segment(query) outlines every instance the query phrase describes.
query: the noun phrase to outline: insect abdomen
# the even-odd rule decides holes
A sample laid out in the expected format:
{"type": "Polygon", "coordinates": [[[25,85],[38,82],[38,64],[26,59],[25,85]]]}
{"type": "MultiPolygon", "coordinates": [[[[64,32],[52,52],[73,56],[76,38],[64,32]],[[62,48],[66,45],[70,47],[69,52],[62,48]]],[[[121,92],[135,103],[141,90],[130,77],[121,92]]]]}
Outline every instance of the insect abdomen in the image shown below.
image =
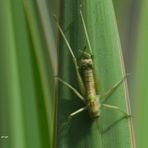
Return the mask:
{"type": "Polygon", "coordinates": [[[99,100],[92,100],[94,101],[89,101],[88,104],[88,110],[91,118],[96,118],[100,116],[100,105],[98,101],[99,100]]]}
{"type": "Polygon", "coordinates": [[[96,94],[95,85],[93,73],[92,69],[88,69],[84,71],[84,81],[86,89],[86,93],[88,101],[91,100],[95,99],[96,94]]]}
{"type": "Polygon", "coordinates": [[[93,70],[93,66],[92,63],[93,65],[92,59],[84,59],[82,60],[81,61],[81,66],[83,77],[84,82],[86,90],[86,95],[88,108],[90,115],[92,118],[96,118],[96,117],[100,116],[100,104],[96,94],[95,82],[93,70]]]}

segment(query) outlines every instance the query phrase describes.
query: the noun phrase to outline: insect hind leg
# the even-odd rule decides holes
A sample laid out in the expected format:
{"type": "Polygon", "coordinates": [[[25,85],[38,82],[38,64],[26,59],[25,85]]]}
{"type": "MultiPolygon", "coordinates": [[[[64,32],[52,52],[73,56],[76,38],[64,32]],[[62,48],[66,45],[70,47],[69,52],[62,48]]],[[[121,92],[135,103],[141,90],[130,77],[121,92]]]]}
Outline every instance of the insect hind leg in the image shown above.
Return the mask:
{"type": "Polygon", "coordinates": [[[116,110],[122,113],[127,117],[131,117],[131,115],[124,111],[120,109],[120,107],[108,104],[102,104],[102,106],[110,109],[116,110]]]}
{"type": "Polygon", "coordinates": [[[71,118],[78,114],[84,111],[85,109],[86,111],[88,107],[86,106],[84,107],[83,107],[74,112],[70,114],[68,118],[71,119],[73,119],[71,118]]]}
{"type": "Polygon", "coordinates": [[[100,98],[103,99],[102,102],[105,102],[112,93],[122,84],[127,77],[128,76],[131,74],[126,74],[122,79],[117,82],[108,90],[104,93],[100,95],[100,98]]]}

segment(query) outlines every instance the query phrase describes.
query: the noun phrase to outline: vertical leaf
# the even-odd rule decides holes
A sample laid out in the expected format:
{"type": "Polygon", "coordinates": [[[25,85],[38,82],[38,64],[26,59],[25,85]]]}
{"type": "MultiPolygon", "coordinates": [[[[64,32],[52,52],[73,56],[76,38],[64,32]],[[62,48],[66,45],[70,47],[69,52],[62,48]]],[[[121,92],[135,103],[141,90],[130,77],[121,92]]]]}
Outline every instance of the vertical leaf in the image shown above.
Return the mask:
{"type": "Polygon", "coordinates": [[[135,76],[133,80],[134,84],[133,82],[133,92],[136,102],[135,112],[136,118],[135,117],[136,128],[137,146],[139,148],[143,148],[148,144],[147,139],[147,122],[148,124],[147,111],[148,101],[147,99],[148,95],[147,88],[148,76],[147,78],[148,72],[147,66],[148,58],[148,49],[147,51],[148,46],[147,42],[148,34],[147,28],[148,24],[147,16],[148,10],[148,1],[144,0],[142,2],[141,8],[140,19],[138,30],[139,37],[138,35],[137,44],[135,62],[136,64],[134,68],[135,76]]]}
{"type": "Polygon", "coordinates": [[[8,136],[8,139],[0,139],[0,147],[7,148],[30,148],[37,147],[35,148],[49,147],[51,146],[52,130],[51,130],[53,123],[53,114],[52,110],[53,102],[53,97],[51,97],[53,94],[53,80],[50,75],[52,75],[52,68],[49,57],[47,48],[44,43],[44,40],[38,17],[37,13],[37,9],[32,1],[24,1],[30,6],[26,5],[24,6],[22,0],[8,0],[0,2],[0,11],[1,25],[0,29],[2,36],[0,42],[3,48],[0,55],[1,63],[0,71],[1,69],[0,78],[1,83],[0,88],[1,91],[0,96],[1,100],[0,101],[0,117],[2,122],[0,122],[0,136],[8,136]],[[24,11],[24,7],[25,8],[26,14],[24,11]]]}
{"type": "MultiPolygon", "coordinates": [[[[93,50],[95,62],[96,75],[99,83],[99,93],[104,92],[110,88],[125,75],[122,56],[120,43],[118,33],[113,7],[111,1],[98,0],[94,0],[82,1],[82,2],[65,0],[61,4],[61,14],[60,18],[62,27],[65,34],[73,50],[74,54],[78,57],[78,49],[84,49],[85,45],[88,48],[84,31],[80,17],[79,11],[80,9],[80,5],[82,5],[82,10],[86,24],[90,40],[93,50]]],[[[118,148],[123,147],[129,148],[134,147],[134,143],[132,129],[131,120],[123,117],[124,115],[116,111],[104,108],[101,109],[101,117],[94,121],[90,119],[87,111],[84,112],[74,117],[71,122],[67,125],[67,118],[69,114],[84,106],[83,102],[80,101],[75,94],[69,90],[66,86],[59,84],[59,90],[57,118],[57,126],[56,141],[55,145],[60,148],[64,148],[73,147],[77,148],[90,147],[96,148],[109,147],[111,148],[118,147],[118,148]]],[[[74,69],[74,65],[72,61],[72,58],[63,39],[61,38],[59,54],[60,55],[59,68],[59,76],[79,90],[79,87],[77,82],[76,73],[74,69]]],[[[128,112],[129,108],[128,96],[126,83],[124,82],[109,98],[106,103],[119,106],[124,111],[128,112]]]]}

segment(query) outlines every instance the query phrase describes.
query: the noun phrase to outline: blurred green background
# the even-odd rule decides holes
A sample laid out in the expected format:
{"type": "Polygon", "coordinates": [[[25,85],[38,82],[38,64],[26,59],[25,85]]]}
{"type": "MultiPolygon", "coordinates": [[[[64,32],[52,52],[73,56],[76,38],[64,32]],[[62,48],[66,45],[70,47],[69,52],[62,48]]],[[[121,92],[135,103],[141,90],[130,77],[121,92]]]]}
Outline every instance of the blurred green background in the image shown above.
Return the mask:
{"type": "MultiPolygon", "coordinates": [[[[61,11],[60,7],[64,1],[42,0],[43,1],[38,0],[34,1],[32,0],[0,0],[0,46],[1,50],[0,55],[0,148],[45,148],[53,147],[55,141],[55,124],[57,101],[53,98],[57,98],[57,85],[54,80],[54,76],[58,74],[58,52],[57,48],[58,38],[57,40],[58,31],[52,16],[55,14],[59,18],[61,11]]],[[[116,0],[112,0],[113,4],[123,53],[126,73],[131,73],[131,77],[128,77],[128,82],[130,101],[133,118],[133,123],[135,131],[136,143],[138,148],[148,148],[148,118],[147,114],[148,110],[148,94],[147,89],[148,79],[147,75],[148,71],[147,65],[148,61],[148,21],[147,17],[148,11],[148,1],[144,0],[139,1],[137,0],[126,0],[122,1],[116,0]]]]}

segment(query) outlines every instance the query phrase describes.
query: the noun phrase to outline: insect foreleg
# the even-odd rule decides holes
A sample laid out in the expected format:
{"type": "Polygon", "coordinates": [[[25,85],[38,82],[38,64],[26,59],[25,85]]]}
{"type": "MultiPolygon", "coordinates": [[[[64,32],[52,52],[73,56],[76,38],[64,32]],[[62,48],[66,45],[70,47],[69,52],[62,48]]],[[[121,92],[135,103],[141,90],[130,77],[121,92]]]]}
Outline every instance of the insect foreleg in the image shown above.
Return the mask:
{"type": "Polygon", "coordinates": [[[124,116],[130,117],[131,115],[130,116],[127,112],[123,111],[117,106],[106,104],[102,104],[102,106],[107,108],[116,110],[124,114],[126,115],[124,116]]]}
{"type": "Polygon", "coordinates": [[[83,81],[79,72],[79,69],[77,61],[75,56],[69,43],[62,29],[56,19],[56,17],[54,17],[59,30],[63,38],[64,39],[69,51],[70,51],[70,52],[72,56],[75,68],[78,80],[81,93],[84,95],[85,93],[85,89],[83,81]]]}
{"type": "Polygon", "coordinates": [[[85,98],[72,86],[65,81],[60,78],[56,77],[58,81],[59,80],[61,82],[73,91],[83,102],[85,102],[85,98]]]}
{"type": "Polygon", "coordinates": [[[104,93],[100,95],[100,98],[103,98],[103,102],[105,102],[110,95],[119,87],[128,75],[125,76],[119,81],[112,86],[112,88],[111,88],[104,93]]]}
{"type": "Polygon", "coordinates": [[[85,110],[87,110],[87,106],[86,106],[82,108],[81,108],[74,112],[69,115],[69,119],[70,119],[74,116],[84,111],[85,110]]]}
{"type": "Polygon", "coordinates": [[[88,52],[81,50],[78,51],[82,53],[80,54],[84,56],[82,57],[91,58],[92,54],[91,56],[88,52]]]}

